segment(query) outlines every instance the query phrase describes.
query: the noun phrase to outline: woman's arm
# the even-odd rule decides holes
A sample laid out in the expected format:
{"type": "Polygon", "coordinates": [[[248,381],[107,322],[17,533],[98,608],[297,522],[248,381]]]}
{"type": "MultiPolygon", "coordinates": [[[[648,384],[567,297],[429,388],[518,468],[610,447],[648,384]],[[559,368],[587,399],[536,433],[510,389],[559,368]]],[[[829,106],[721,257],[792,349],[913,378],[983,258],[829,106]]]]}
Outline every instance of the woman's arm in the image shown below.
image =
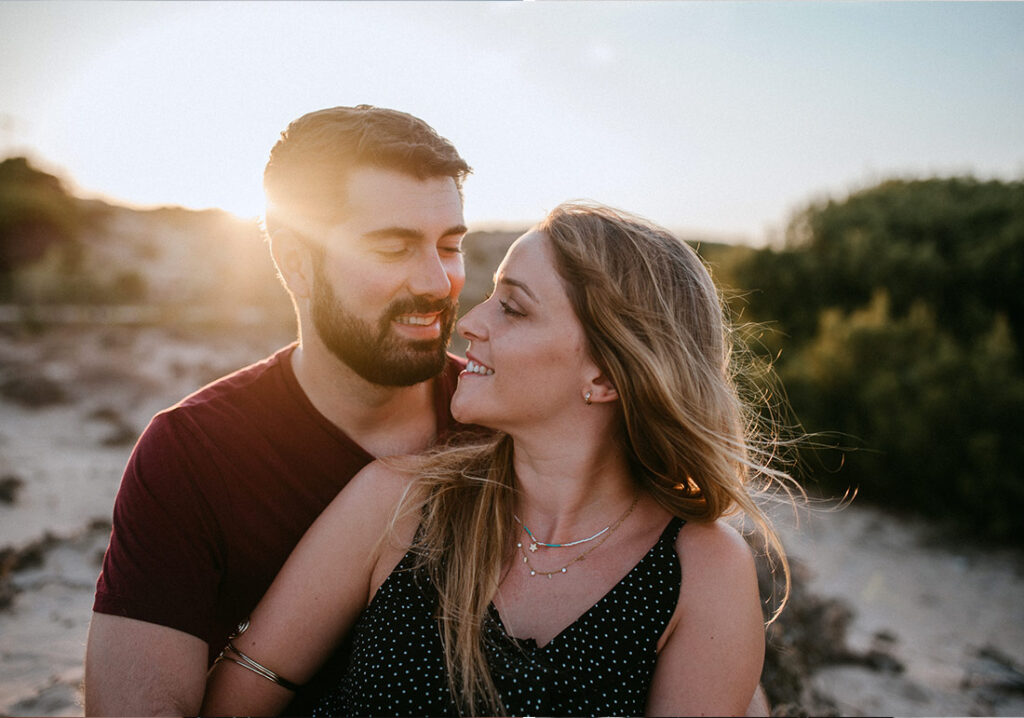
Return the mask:
{"type": "Polygon", "coordinates": [[[652,716],[745,715],[758,685],[764,659],[764,628],[754,563],[749,547],[736,530],[721,521],[705,525],[689,523],[681,530],[676,545],[682,568],[682,582],[677,609],[659,646],[658,657],[645,713],[652,716]]]}
{"type": "MultiPolygon", "coordinates": [[[[407,482],[405,476],[376,461],[357,475],[310,527],[252,614],[249,628],[232,643],[238,650],[288,681],[301,685],[308,681],[351,627],[369,601],[371,588],[377,584],[382,555],[395,556],[387,542],[380,542],[407,482]]],[[[210,674],[201,711],[202,715],[271,715],[280,712],[293,697],[292,692],[226,659],[217,663],[210,674]]]]}

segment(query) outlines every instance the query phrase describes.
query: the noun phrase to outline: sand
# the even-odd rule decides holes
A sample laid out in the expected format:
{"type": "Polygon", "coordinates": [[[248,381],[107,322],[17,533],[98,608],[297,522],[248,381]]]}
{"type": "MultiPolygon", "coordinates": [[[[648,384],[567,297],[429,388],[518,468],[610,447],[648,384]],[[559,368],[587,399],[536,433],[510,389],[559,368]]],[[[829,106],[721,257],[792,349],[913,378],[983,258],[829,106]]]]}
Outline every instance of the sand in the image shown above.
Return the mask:
{"type": "Polygon", "coordinates": [[[809,589],[821,595],[840,597],[855,613],[846,639],[850,650],[861,655],[877,650],[903,671],[873,670],[863,666],[827,666],[813,673],[812,686],[835,702],[841,715],[906,715],[911,716],[1024,715],[1024,592],[1024,558],[1017,552],[952,545],[936,538],[936,529],[925,522],[855,504],[839,512],[811,515],[797,532],[788,527],[784,534],[787,550],[810,570],[809,589]]]}
{"type": "MultiPolygon", "coordinates": [[[[0,499],[0,548],[8,547],[6,576],[0,580],[0,604],[6,591],[11,600],[0,612],[0,715],[81,715],[82,659],[99,559],[108,537],[110,512],[122,469],[134,440],[153,413],[224,372],[260,358],[288,340],[287,331],[235,332],[85,327],[35,335],[0,334],[0,491],[7,476],[12,503],[0,499]]],[[[938,542],[930,525],[856,504],[838,513],[811,515],[800,529],[784,528],[788,551],[808,568],[810,590],[847,601],[854,614],[847,641],[854,652],[876,650],[893,660],[874,669],[861,665],[832,665],[813,671],[812,687],[846,715],[1024,715],[1024,560],[1020,554],[938,542]]]]}

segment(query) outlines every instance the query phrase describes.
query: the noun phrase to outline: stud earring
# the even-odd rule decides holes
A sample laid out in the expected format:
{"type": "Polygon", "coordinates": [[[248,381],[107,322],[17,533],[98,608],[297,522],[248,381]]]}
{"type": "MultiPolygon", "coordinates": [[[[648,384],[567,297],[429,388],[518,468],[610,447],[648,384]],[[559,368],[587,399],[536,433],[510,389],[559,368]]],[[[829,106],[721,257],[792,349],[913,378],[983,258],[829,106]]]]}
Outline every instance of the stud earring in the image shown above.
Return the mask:
{"type": "Polygon", "coordinates": [[[583,397],[586,405],[591,405],[592,403],[591,399],[592,393],[591,391],[587,391],[583,397]]]}

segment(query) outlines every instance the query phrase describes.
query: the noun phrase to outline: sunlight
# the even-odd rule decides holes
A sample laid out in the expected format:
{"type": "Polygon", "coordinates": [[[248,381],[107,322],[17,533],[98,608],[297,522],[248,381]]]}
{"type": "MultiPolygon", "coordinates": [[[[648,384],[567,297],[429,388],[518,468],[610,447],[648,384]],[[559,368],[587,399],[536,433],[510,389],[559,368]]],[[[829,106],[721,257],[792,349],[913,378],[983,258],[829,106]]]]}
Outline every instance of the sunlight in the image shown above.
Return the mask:
{"type": "Polygon", "coordinates": [[[688,234],[754,242],[776,228],[813,192],[839,194],[882,176],[970,171],[999,178],[1020,175],[1022,161],[1005,147],[1020,146],[1019,52],[1009,7],[916,4],[883,8],[869,4],[749,5],[698,3],[148,3],[136,5],[100,3],[0,3],[0,25],[18,29],[0,59],[0,141],[29,153],[74,180],[80,192],[138,206],[178,204],[193,208],[222,207],[244,218],[262,213],[261,173],[270,148],[287,123],[305,112],[336,105],[366,103],[406,110],[422,118],[454,142],[475,171],[466,188],[468,223],[533,222],[562,200],[586,197],[628,209],[688,234]],[[911,27],[928,30],[917,45],[898,42],[911,27]],[[917,78],[913,84],[893,82],[894,66],[917,78]],[[973,35],[959,40],[968,11],[973,35]],[[729,52],[718,39],[733,37],[729,52]],[[578,39],[563,36],[571,25],[578,39]]]}
{"type": "Polygon", "coordinates": [[[69,80],[63,92],[55,93],[47,120],[63,160],[76,168],[75,181],[83,187],[120,197],[131,197],[135,204],[160,205],[171,199],[192,208],[221,207],[243,217],[255,217],[263,211],[259,180],[266,154],[278,131],[264,114],[233,109],[253,105],[254,79],[246,81],[240,67],[231,68],[238,82],[222,83],[223,71],[212,72],[208,66],[179,67],[181,57],[204,57],[203,45],[212,39],[199,34],[180,35],[172,23],[123,37],[69,80]],[[167,50],[175,43],[184,43],[174,53],[167,50]]]}
{"type": "MultiPolygon", "coordinates": [[[[334,105],[366,103],[395,107],[415,113],[455,140],[466,155],[480,158],[504,152],[504,145],[494,146],[493,129],[506,110],[501,104],[501,90],[509,85],[510,57],[501,51],[475,48],[473,65],[466,68],[466,46],[437,44],[425,37],[430,22],[443,26],[448,10],[434,6],[423,9],[354,3],[342,14],[330,5],[255,4],[240,14],[235,3],[188,4],[164,6],[159,21],[125,27],[116,39],[67,74],[52,91],[38,133],[46,139],[45,154],[59,157],[83,192],[139,206],[174,203],[193,208],[219,207],[245,218],[263,214],[261,175],[269,151],[286,124],[305,112],[334,105]],[[481,85],[491,85],[485,94],[476,89],[475,98],[491,109],[467,124],[464,104],[448,90],[423,82],[423,77],[451,78],[459,71],[474,74],[481,85]],[[378,35],[383,22],[388,29],[386,39],[378,35]],[[408,71],[414,57],[417,72],[408,71]]],[[[502,196],[492,196],[489,207],[502,207],[502,196]]],[[[539,207],[521,215],[536,217],[543,211],[539,207]]],[[[493,211],[488,219],[511,219],[493,211]]],[[[481,198],[478,186],[471,205],[481,198]]]]}

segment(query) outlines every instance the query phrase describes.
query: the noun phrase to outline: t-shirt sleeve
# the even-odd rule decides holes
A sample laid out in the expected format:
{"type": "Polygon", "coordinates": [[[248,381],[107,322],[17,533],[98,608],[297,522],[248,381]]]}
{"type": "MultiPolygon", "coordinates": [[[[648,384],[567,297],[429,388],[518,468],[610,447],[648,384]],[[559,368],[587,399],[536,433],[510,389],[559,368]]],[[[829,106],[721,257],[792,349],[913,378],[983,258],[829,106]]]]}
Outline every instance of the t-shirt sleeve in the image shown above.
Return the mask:
{"type": "Polygon", "coordinates": [[[128,462],[114,506],[111,540],[105,555],[94,602],[95,612],[132,618],[171,627],[208,640],[214,621],[216,598],[222,572],[222,554],[215,521],[204,493],[199,471],[211,471],[211,462],[200,462],[202,444],[171,411],[156,416],[141,437],[128,462]]]}

